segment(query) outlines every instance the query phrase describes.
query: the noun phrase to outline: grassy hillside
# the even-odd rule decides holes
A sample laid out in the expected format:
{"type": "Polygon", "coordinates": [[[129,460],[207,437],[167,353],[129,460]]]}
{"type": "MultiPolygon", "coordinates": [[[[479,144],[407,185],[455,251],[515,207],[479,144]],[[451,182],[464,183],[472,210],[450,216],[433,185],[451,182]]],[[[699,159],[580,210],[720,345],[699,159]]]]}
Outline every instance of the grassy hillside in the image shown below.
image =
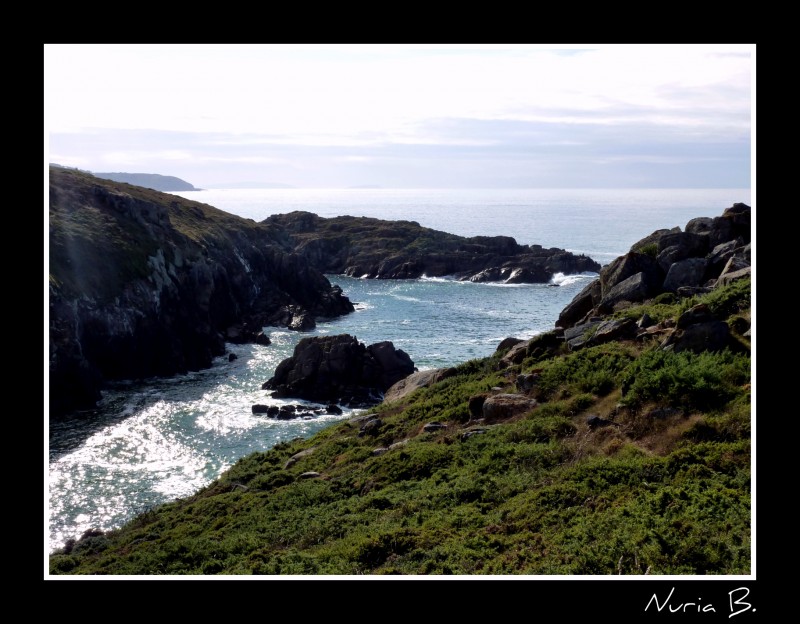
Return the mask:
{"type": "Polygon", "coordinates": [[[93,187],[127,200],[147,214],[154,223],[162,210],[165,217],[163,238],[173,235],[183,236],[196,246],[196,255],[207,242],[218,245],[234,232],[254,233],[267,231],[264,227],[207,205],[175,196],[165,206],[164,193],[124,183],[98,179],[80,170],[50,167],[49,260],[50,281],[72,295],[115,297],[130,280],[147,277],[151,270],[147,263],[148,257],[154,254],[163,240],[147,226],[147,221],[123,214],[119,210],[110,215],[104,196],[87,194],[86,187],[93,187]],[[96,258],[103,258],[105,262],[97,262],[96,258]]]}
{"type": "Polygon", "coordinates": [[[750,284],[747,278],[702,296],[676,300],[665,297],[630,308],[619,314],[675,319],[692,305],[703,302],[731,327],[737,347],[717,353],[661,350],[655,341],[618,341],[569,353],[562,347],[534,350],[517,365],[502,361],[504,352],[460,365],[444,380],[358,418],[331,426],[310,439],[297,439],[241,459],[219,479],[192,496],[146,511],[120,530],[89,533],[49,559],[52,574],[345,574],[472,574],[640,575],[749,574],[751,569],[750,343],[741,332],[750,315],[750,284]],[[487,395],[514,392],[538,401],[536,407],[510,417],[476,420],[474,403],[487,395]],[[589,417],[600,416],[603,426],[589,426],[589,417]],[[529,374],[537,380],[528,390],[522,387],[529,374]]]}

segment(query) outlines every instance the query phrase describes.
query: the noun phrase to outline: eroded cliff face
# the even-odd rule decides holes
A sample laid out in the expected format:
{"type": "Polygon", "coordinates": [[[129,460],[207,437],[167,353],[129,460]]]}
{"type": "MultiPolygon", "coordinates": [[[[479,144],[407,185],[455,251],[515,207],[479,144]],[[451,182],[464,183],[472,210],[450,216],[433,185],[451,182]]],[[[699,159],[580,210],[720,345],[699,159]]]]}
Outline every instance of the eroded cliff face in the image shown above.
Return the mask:
{"type": "Polygon", "coordinates": [[[51,416],[94,405],[105,380],[171,375],[210,366],[213,357],[224,353],[226,339],[253,339],[263,326],[276,325],[302,329],[314,326],[314,317],[333,317],[353,311],[352,303],[320,273],[299,256],[282,246],[279,231],[184,198],[101,179],[73,170],[50,168],[50,243],[49,254],[50,402],[51,416]]]}

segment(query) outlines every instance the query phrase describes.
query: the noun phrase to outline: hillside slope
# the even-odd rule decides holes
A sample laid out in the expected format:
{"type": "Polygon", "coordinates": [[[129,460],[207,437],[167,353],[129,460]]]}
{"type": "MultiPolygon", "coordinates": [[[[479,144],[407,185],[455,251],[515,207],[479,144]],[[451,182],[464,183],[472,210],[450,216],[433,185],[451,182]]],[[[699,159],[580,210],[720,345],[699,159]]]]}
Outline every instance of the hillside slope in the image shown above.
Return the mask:
{"type": "Polygon", "coordinates": [[[596,325],[585,329],[586,340],[570,340],[563,326],[527,341],[505,339],[493,356],[427,375],[421,386],[406,393],[387,393],[388,401],[361,416],[336,424],[306,440],[298,439],[243,458],[218,479],[194,495],[145,512],[117,531],[90,531],[49,558],[52,574],[335,574],[738,575],[751,573],[751,473],[750,352],[751,284],[748,272],[738,269],[683,295],[663,290],[635,301],[620,299],[585,323],[637,320],[634,332],[607,333],[601,341],[596,325]],[[691,337],[694,326],[725,325],[724,340],[708,345],[691,337]]]}

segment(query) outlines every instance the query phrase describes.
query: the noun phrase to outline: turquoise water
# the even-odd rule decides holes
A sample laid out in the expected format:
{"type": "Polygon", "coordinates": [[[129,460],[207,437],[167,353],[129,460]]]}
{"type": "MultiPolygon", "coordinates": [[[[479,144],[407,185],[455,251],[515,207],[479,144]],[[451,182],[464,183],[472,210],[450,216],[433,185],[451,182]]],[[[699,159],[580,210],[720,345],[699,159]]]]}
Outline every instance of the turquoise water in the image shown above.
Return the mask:
{"type": "MultiPolygon", "coordinates": [[[[366,344],[388,339],[409,354],[419,369],[447,366],[491,354],[506,336],[526,338],[550,329],[560,312],[595,274],[555,277],[551,284],[523,285],[479,284],[439,279],[383,281],[330,276],[356,304],[356,312],[338,319],[319,321],[315,331],[304,334],[269,328],[272,345],[228,345],[239,359],[218,358],[210,369],[168,379],[123,384],[106,391],[97,412],[50,426],[47,443],[49,456],[48,511],[45,539],[49,551],[62,546],[65,540],[91,528],[112,529],[153,505],[189,495],[210,482],[240,457],[297,436],[305,437],[353,413],[282,422],[251,413],[252,403],[302,403],[268,398],[260,387],[303,336],[342,333],[353,334],[366,344]]],[[[180,193],[242,216],[259,220],[277,212],[304,209],[325,216],[347,214],[415,220],[426,226],[463,235],[502,234],[515,236],[519,242],[556,246],[588,254],[603,264],[628,250],[631,244],[656,229],[680,225],[697,216],[716,216],[735,201],[750,202],[749,192],[725,190],[583,191],[391,191],[364,189],[331,192],[269,189],[180,193]]]]}

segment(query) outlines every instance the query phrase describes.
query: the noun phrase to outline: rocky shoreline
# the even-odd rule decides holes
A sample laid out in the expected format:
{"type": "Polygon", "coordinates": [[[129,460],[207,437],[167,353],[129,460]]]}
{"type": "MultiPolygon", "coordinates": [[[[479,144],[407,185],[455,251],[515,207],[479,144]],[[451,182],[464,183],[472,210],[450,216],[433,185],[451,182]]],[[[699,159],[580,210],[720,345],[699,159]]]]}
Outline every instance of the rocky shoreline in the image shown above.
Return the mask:
{"type": "Polygon", "coordinates": [[[264,223],[280,227],[286,236],[285,242],[314,267],[325,273],[377,279],[415,279],[423,277],[448,277],[476,282],[546,283],[557,273],[571,274],[600,271],[600,264],[585,255],[576,255],[559,248],[544,248],[540,245],[519,245],[514,238],[506,236],[463,237],[423,227],[412,221],[387,221],[373,218],[344,216],[332,218],[323,218],[308,212],[296,211],[291,213],[270,216],[264,223]]]}
{"type": "MultiPolygon", "coordinates": [[[[586,286],[561,313],[553,330],[526,340],[507,338],[497,349],[505,354],[500,363],[504,367],[520,364],[526,357],[556,354],[564,345],[571,351],[619,340],[660,340],[662,348],[675,351],[740,350],[740,345],[723,319],[716,316],[704,305],[693,306],[675,320],[670,318],[657,322],[647,315],[635,319],[618,315],[636,304],[648,301],[671,304],[681,298],[710,293],[714,288],[751,276],[751,208],[743,203],[738,203],[725,210],[720,217],[691,219],[683,229],[658,230],[634,244],[629,252],[602,268],[599,277],[586,286]]],[[[360,345],[359,357],[352,353],[354,338],[347,336],[333,336],[322,339],[305,339],[292,357],[279,364],[275,377],[264,385],[264,389],[279,389],[275,396],[303,398],[315,401],[339,400],[343,388],[359,387],[360,404],[397,401],[415,390],[432,385],[452,375],[452,367],[418,372],[414,369],[387,385],[378,383],[370,376],[365,379],[352,372],[362,370],[364,345],[360,345]],[[323,370],[322,383],[317,377],[317,370],[323,370]]],[[[488,402],[488,410],[498,401],[509,409],[516,410],[515,396],[505,396],[488,402]]],[[[521,396],[519,409],[528,409],[528,400],[521,396]]],[[[481,400],[475,412],[476,417],[482,414],[484,404],[481,400]]],[[[749,337],[749,321],[740,331],[749,337]]],[[[390,354],[389,343],[383,350],[390,354]]],[[[522,379],[524,385],[533,380],[522,379]]]]}
{"type": "Polygon", "coordinates": [[[317,318],[331,318],[355,311],[353,305],[338,286],[330,283],[324,273],[387,279],[451,276],[467,281],[548,282],[555,273],[577,273],[601,269],[595,261],[560,249],[518,245],[511,237],[461,237],[424,228],[413,222],[347,217],[324,219],[309,213],[279,214],[259,223],[184,198],[94,176],[78,170],[50,166],[49,299],[49,398],[51,418],[94,407],[107,381],[173,375],[209,367],[214,357],[225,354],[225,342],[270,344],[264,328],[272,325],[302,332],[315,328],[317,318]]]}

